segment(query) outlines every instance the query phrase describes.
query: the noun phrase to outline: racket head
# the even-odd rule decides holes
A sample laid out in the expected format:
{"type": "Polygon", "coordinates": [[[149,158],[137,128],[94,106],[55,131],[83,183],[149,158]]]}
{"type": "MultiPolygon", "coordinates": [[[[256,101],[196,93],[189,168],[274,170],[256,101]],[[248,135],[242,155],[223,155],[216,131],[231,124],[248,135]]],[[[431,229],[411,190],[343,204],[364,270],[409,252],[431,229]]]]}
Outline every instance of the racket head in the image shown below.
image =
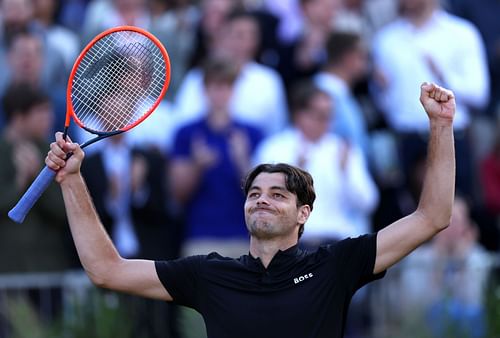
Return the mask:
{"type": "Polygon", "coordinates": [[[119,26],[107,30],[96,36],[82,51],[75,62],[68,80],[67,91],[67,112],[65,126],[69,127],[71,115],[77,125],[90,132],[99,135],[111,135],[131,129],[146,119],[158,107],[166,92],[170,82],[170,61],[167,51],[160,41],[151,33],[143,29],[132,26],[119,26]]]}

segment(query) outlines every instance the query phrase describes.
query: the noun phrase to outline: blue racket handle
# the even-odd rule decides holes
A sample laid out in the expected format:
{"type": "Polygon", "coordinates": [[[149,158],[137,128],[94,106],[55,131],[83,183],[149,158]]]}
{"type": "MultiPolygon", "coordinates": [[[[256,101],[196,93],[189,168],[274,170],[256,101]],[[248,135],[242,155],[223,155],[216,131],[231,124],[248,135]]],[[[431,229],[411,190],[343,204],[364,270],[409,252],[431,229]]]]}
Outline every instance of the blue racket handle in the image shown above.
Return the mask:
{"type": "Polygon", "coordinates": [[[9,218],[18,223],[22,223],[28,213],[36,202],[54,179],[56,172],[46,166],[39,174],[25,193],[14,207],[10,210],[8,214],[9,218]]]}

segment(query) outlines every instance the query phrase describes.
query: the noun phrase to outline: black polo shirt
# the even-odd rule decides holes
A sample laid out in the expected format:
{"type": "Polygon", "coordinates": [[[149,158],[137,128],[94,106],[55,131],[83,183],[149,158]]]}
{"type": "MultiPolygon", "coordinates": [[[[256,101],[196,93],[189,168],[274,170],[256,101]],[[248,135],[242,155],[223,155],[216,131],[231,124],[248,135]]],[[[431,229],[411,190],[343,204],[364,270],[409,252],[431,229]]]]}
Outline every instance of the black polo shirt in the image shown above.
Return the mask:
{"type": "Polygon", "coordinates": [[[216,253],[200,256],[194,256],[171,261],[156,261],[156,268],[159,278],[176,303],[196,309],[204,318],[209,338],[311,338],[342,337],[348,305],[355,291],[370,281],[381,278],[383,274],[373,275],[376,251],[376,234],[371,234],[325,246],[312,253],[306,253],[295,246],[277,253],[266,270],[258,258],[247,255],[242,256],[238,259],[226,258],[216,253]]]}

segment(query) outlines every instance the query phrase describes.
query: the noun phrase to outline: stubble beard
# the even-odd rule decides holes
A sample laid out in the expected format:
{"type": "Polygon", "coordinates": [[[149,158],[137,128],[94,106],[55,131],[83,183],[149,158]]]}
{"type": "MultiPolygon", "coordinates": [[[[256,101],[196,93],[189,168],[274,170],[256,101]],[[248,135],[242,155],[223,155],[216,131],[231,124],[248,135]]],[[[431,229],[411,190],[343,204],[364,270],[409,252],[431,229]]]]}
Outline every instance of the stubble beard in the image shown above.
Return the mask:
{"type": "Polygon", "coordinates": [[[273,230],[275,228],[270,222],[262,220],[255,220],[248,222],[247,228],[251,236],[260,239],[268,239],[274,237],[275,233],[273,230]]]}

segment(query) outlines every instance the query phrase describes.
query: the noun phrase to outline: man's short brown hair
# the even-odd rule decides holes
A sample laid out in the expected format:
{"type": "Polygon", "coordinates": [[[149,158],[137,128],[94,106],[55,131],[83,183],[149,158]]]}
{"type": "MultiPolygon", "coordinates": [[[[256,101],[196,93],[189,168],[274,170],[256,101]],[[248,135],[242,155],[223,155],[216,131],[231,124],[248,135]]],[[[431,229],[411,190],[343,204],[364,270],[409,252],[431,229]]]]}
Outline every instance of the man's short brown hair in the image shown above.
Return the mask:
{"type": "Polygon", "coordinates": [[[234,84],[239,73],[237,68],[235,64],[231,61],[227,59],[223,58],[217,58],[213,57],[206,60],[203,66],[204,85],[211,83],[226,83],[231,85],[234,84]]]}

